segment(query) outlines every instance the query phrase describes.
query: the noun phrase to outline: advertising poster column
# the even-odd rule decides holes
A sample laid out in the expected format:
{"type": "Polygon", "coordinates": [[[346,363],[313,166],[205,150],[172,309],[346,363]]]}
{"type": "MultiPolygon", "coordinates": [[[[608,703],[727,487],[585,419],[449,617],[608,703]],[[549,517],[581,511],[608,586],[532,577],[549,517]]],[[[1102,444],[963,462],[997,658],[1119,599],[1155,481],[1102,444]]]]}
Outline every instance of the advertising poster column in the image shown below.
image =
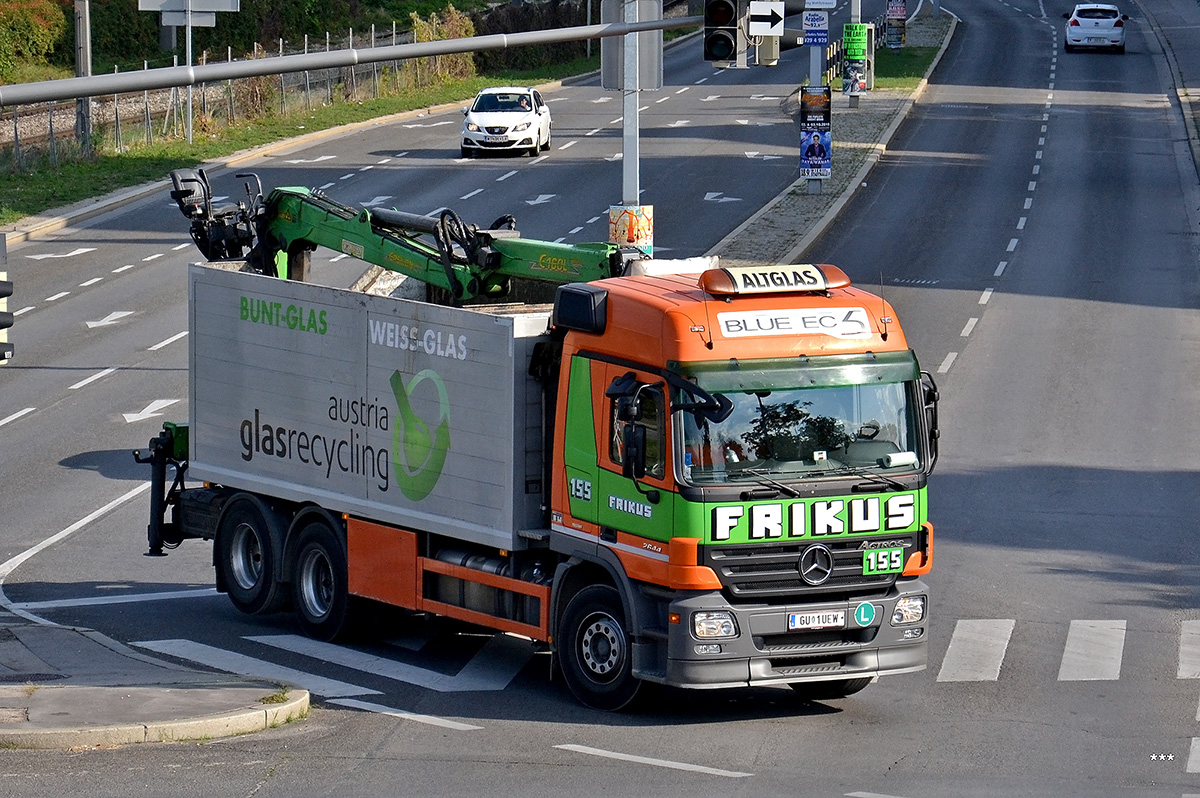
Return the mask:
{"type": "Polygon", "coordinates": [[[801,88],[800,100],[801,178],[826,179],[831,178],[831,155],[832,151],[831,130],[831,103],[832,91],[830,86],[822,86],[814,87],[806,86],[801,88]]]}
{"type": "Polygon", "coordinates": [[[891,49],[898,50],[903,46],[905,39],[905,30],[907,13],[905,0],[888,0],[886,14],[886,46],[891,49]]]}
{"type": "Polygon", "coordinates": [[[620,246],[633,246],[649,257],[653,253],[653,206],[615,205],[609,208],[609,241],[620,246]]]}
{"type": "Polygon", "coordinates": [[[843,47],[844,51],[843,70],[843,82],[842,93],[854,96],[861,94],[866,89],[867,45],[867,23],[846,23],[843,29],[843,47]]]}

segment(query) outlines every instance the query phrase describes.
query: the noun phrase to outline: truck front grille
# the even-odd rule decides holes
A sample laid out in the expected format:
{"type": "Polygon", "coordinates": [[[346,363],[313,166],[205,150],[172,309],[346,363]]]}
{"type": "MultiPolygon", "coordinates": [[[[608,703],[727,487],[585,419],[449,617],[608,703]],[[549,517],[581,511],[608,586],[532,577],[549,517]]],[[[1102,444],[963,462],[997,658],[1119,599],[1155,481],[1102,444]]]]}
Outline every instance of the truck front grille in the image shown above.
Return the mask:
{"type": "MultiPolygon", "coordinates": [[[[701,547],[703,563],[715,571],[723,586],[734,599],[781,599],[818,596],[827,597],[882,595],[892,586],[898,574],[863,575],[863,539],[832,539],[821,542],[833,552],[834,570],[827,581],[819,585],[810,585],[801,578],[799,568],[801,554],[812,542],[780,544],[712,546],[701,547]]],[[[896,536],[906,542],[905,559],[914,549],[912,536],[896,536]]]]}

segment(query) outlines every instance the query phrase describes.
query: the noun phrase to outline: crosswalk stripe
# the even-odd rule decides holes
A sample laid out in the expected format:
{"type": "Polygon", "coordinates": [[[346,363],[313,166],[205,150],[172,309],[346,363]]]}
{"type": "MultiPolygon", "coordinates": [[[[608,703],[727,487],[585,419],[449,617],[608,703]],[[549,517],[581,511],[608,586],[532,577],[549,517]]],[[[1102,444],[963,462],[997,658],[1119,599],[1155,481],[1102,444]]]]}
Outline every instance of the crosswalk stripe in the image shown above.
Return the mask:
{"type": "Polygon", "coordinates": [[[203,664],[219,670],[294,686],[328,698],[346,697],[360,695],[380,695],[378,691],[335,680],[188,640],[171,639],[165,640],[134,642],[132,645],[203,664]]]}
{"type": "Polygon", "coordinates": [[[501,634],[493,636],[478,654],[457,674],[447,674],[332,644],[294,635],[251,636],[248,640],[397,681],[440,692],[495,691],[505,689],[532,656],[532,647],[527,641],[501,634]]]}
{"type": "Polygon", "coordinates": [[[937,678],[938,682],[996,681],[1015,623],[1015,619],[992,619],[964,620],[957,621],[951,641],[937,678]]]}
{"type": "Polygon", "coordinates": [[[460,731],[479,730],[483,727],[458,722],[442,718],[405,711],[352,698],[331,699],[329,703],[423,723],[460,731]]]}
{"type": "Polygon", "coordinates": [[[1072,620],[1070,626],[1058,676],[1059,681],[1115,680],[1119,678],[1126,630],[1126,620],[1072,620]]]}
{"type": "Polygon", "coordinates": [[[1189,620],[1182,623],[1179,648],[1179,660],[1177,678],[1184,679],[1195,679],[1200,678],[1200,620],[1189,620]]]}

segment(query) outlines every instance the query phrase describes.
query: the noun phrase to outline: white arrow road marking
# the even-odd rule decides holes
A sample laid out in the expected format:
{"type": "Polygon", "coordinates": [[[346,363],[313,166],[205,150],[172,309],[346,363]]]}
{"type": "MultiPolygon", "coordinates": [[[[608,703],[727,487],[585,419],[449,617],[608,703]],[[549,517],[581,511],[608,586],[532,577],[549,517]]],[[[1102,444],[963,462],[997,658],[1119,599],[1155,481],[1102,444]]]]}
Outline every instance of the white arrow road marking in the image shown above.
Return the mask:
{"type": "Polygon", "coordinates": [[[95,248],[77,248],[70,252],[63,254],[55,254],[51,253],[35,255],[27,255],[26,257],[34,260],[67,258],[95,251],[95,248]]]}
{"type": "Polygon", "coordinates": [[[111,325],[123,318],[133,314],[133,312],[125,311],[117,311],[109,314],[101,320],[95,321],[90,321],[86,322],[87,328],[92,328],[111,325]]]}
{"type": "Polygon", "coordinates": [[[737,198],[724,196],[722,192],[707,192],[704,198],[707,201],[725,202],[738,201],[742,201],[741,198],[737,198]]]}
{"type": "Polygon", "coordinates": [[[532,657],[532,646],[527,641],[504,634],[500,634],[493,637],[459,673],[451,675],[415,666],[348,648],[295,635],[252,636],[245,639],[330,663],[439,692],[503,691],[532,657]]]}
{"type": "Polygon", "coordinates": [[[536,200],[526,200],[526,203],[531,205],[544,204],[557,195],[553,194],[539,194],[536,200]]]}
{"type": "Polygon", "coordinates": [[[594,104],[600,104],[612,101],[612,96],[604,96],[590,101],[594,104]]]}
{"type": "Polygon", "coordinates": [[[336,158],[334,155],[323,155],[315,158],[307,159],[297,159],[284,161],[286,162],[284,163],[293,164],[318,163],[336,158]]]}
{"type": "Polygon", "coordinates": [[[360,695],[380,695],[378,691],[307,673],[269,662],[187,640],[175,639],[135,642],[131,645],[160,653],[197,662],[223,671],[300,687],[328,698],[336,698],[360,695]]]}
{"type": "Polygon", "coordinates": [[[676,122],[670,123],[669,122],[668,127],[676,128],[685,126],[690,124],[690,120],[677,120],[676,122]]]}
{"type": "Polygon", "coordinates": [[[605,160],[609,162],[615,162],[623,159],[623,153],[617,153],[612,156],[606,156],[605,160]]]}
{"type": "Polygon", "coordinates": [[[772,160],[783,158],[782,156],[774,155],[762,155],[758,152],[753,152],[747,151],[745,153],[746,157],[751,159],[772,160]]]}
{"type": "Polygon", "coordinates": [[[179,401],[178,399],[158,399],[150,403],[139,413],[126,413],[122,415],[128,423],[145,420],[162,414],[159,411],[179,401]]]}
{"type": "Polygon", "coordinates": [[[362,207],[375,207],[391,199],[391,195],[382,195],[372,198],[369,202],[362,203],[362,207]]]}
{"type": "Polygon", "coordinates": [[[350,698],[333,699],[328,703],[414,721],[458,731],[478,730],[484,728],[433,716],[414,713],[381,705],[350,698]]]}
{"type": "Polygon", "coordinates": [[[782,99],[781,97],[766,95],[755,94],[750,96],[750,99],[755,100],[778,100],[782,99]]]}
{"type": "Polygon", "coordinates": [[[700,100],[702,102],[710,102],[720,98],[720,95],[709,95],[709,96],[700,100]]]}

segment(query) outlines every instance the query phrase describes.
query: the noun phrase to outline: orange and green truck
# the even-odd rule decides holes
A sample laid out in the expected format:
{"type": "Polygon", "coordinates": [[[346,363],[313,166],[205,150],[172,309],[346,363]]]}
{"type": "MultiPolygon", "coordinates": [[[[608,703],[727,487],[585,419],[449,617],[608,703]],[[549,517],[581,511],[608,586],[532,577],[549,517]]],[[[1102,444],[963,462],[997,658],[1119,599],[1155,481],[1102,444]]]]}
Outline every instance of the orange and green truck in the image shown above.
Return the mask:
{"type": "Polygon", "coordinates": [[[646,682],[685,688],[786,685],[818,699],[850,695],[879,677],[925,668],[933,529],[927,518],[926,483],[937,459],[937,392],[884,299],[853,287],[844,272],[829,264],[722,266],[714,258],[671,262],[638,259],[610,244],[562,244],[522,239],[504,218],[487,230],[389,211],[348,208],[304,189],[279,189],[231,209],[213,211],[207,177],[177,172],[175,193],[203,253],[225,259],[189,266],[189,419],[167,424],[138,460],[152,464],[150,554],[160,554],[187,539],[212,539],[217,588],[249,615],[291,608],[305,633],[327,641],[338,637],[370,601],[525,636],[549,649],[567,687],[585,705],[610,711],[627,706],[646,682]],[[446,302],[402,299],[312,283],[305,254],[326,245],[440,287],[446,302]],[[464,303],[501,294],[513,278],[558,282],[551,305],[464,303]]]}

